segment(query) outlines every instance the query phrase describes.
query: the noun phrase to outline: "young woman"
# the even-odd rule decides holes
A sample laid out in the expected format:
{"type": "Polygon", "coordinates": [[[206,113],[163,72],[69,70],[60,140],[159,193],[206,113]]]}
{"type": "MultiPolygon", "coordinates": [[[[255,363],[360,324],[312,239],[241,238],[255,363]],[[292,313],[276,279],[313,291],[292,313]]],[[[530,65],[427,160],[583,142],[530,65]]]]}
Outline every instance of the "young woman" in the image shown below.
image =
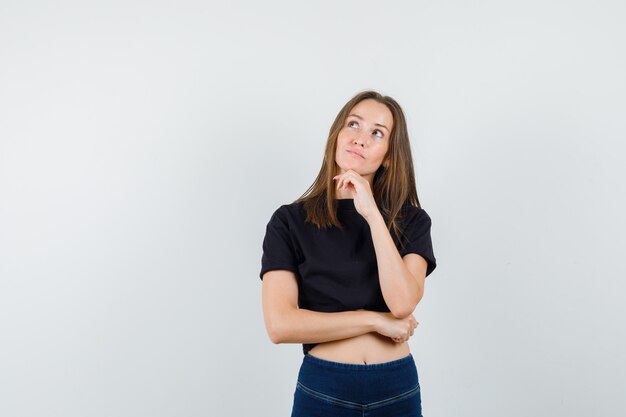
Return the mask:
{"type": "Polygon", "coordinates": [[[267,224],[264,240],[261,272],[264,321],[272,343],[302,343],[304,355],[294,392],[292,417],[332,416],[421,416],[421,396],[417,368],[407,342],[418,324],[412,313],[423,296],[425,279],[436,267],[430,234],[431,218],[419,204],[406,122],[402,109],[394,99],[374,91],[363,91],[343,105],[331,128],[321,169],[314,183],[305,194],[292,203],[280,205],[267,224]]]}

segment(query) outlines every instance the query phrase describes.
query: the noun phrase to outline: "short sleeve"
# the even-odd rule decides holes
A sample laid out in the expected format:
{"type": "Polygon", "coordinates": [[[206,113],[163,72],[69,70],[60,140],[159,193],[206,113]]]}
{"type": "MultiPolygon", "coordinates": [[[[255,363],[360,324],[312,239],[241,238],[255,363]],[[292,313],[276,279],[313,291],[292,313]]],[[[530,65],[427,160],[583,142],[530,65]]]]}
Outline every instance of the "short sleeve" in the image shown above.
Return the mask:
{"type": "Polygon", "coordinates": [[[266,227],[266,233],[262,245],[263,252],[261,262],[260,280],[263,280],[263,274],[268,271],[273,270],[286,269],[298,273],[296,252],[294,248],[292,236],[289,229],[288,223],[284,215],[284,206],[282,206],[274,212],[266,227]]]}
{"type": "Polygon", "coordinates": [[[407,216],[403,232],[404,236],[404,247],[400,246],[399,253],[402,257],[409,253],[415,253],[424,257],[427,262],[427,266],[426,277],[436,268],[436,259],[434,255],[431,237],[431,226],[432,224],[430,216],[421,208],[413,207],[411,212],[407,216]]]}

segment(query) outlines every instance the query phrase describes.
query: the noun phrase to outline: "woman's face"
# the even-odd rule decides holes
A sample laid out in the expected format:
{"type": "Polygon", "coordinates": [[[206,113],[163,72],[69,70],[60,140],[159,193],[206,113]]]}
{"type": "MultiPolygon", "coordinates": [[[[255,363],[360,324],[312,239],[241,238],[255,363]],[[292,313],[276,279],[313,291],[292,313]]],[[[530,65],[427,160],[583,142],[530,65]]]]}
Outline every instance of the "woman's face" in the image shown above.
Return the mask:
{"type": "Polygon", "coordinates": [[[338,135],[335,160],[340,169],[339,174],[352,169],[368,180],[372,185],[374,174],[382,163],[389,148],[390,134],[393,127],[393,116],[387,106],[372,99],[365,99],[353,107],[338,135]]]}

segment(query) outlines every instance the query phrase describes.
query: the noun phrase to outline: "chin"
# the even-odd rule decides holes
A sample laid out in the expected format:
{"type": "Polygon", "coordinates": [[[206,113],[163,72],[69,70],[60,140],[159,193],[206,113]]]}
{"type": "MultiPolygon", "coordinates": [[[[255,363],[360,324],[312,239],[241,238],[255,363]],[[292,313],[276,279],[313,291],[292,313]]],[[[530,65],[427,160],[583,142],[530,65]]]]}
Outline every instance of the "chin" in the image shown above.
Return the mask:
{"type": "Polygon", "coordinates": [[[346,161],[348,162],[341,160],[343,161],[336,162],[339,168],[345,171],[352,169],[361,175],[363,175],[361,171],[363,170],[363,167],[358,164],[359,163],[355,163],[352,161],[346,161]]]}

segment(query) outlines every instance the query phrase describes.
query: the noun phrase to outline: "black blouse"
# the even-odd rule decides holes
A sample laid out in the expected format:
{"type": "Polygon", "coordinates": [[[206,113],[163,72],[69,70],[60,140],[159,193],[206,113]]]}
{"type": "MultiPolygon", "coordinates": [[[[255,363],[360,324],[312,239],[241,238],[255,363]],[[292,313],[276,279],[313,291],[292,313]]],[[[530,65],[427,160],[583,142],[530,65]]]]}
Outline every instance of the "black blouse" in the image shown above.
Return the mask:
{"type": "MultiPolygon", "coordinates": [[[[263,250],[260,275],[262,281],[265,271],[285,269],[295,272],[298,286],[298,307],[320,312],[336,312],[362,309],[383,312],[390,311],[384,300],[379,282],[376,256],[369,225],[355,208],[353,199],[337,199],[337,215],[345,229],[331,228],[319,229],[311,223],[305,222],[306,214],[302,202],[281,205],[273,214],[268,222],[262,246],[263,250]]],[[[405,218],[397,224],[404,231],[405,246],[401,249],[398,239],[392,228],[390,234],[401,256],[410,253],[420,254],[428,263],[426,277],[437,267],[430,235],[431,219],[424,209],[405,204],[402,210],[406,213],[405,218]]],[[[305,356],[315,344],[302,344],[305,356]]]]}

